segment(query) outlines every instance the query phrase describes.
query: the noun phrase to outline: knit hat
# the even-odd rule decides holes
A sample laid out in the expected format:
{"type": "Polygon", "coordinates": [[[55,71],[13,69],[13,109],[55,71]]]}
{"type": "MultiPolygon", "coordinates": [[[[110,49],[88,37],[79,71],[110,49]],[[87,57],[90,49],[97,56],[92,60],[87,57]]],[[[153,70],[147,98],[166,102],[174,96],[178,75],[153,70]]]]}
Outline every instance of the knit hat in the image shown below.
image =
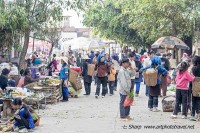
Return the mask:
{"type": "Polygon", "coordinates": [[[5,67],[2,71],[3,76],[4,75],[8,75],[10,72],[11,71],[6,68],[5,67]]]}

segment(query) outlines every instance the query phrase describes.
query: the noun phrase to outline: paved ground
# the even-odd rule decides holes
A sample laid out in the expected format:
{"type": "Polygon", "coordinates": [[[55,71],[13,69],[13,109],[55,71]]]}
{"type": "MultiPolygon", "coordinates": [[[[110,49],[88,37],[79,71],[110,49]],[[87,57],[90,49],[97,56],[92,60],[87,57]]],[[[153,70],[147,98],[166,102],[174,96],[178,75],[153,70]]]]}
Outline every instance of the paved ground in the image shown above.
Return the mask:
{"type": "MultiPolygon", "coordinates": [[[[95,88],[93,85],[91,96],[86,96],[80,95],[80,97],[76,99],[74,98],[70,98],[70,101],[66,103],[60,103],[56,105],[48,105],[46,110],[40,110],[40,115],[42,116],[41,121],[41,126],[36,129],[35,133],[121,133],[125,132],[129,133],[133,132],[150,133],[158,133],[162,132],[167,133],[183,133],[187,132],[200,133],[200,122],[192,122],[187,119],[183,121],[180,117],[176,120],[170,119],[171,113],[156,112],[152,112],[148,111],[147,106],[147,102],[148,98],[144,94],[144,85],[142,85],[140,97],[136,98],[135,102],[135,106],[131,106],[131,114],[134,118],[134,121],[124,122],[120,121],[119,116],[119,95],[116,91],[114,96],[106,96],[104,99],[100,98],[95,100],[94,95],[95,88]],[[146,125],[147,126],[155,126],[155,128],[161,128],[160,125],[164,125],[171,126],[169,125],[178,126],[185,126],[183,125],[194,127],[194,129],[144,129],[146,125]]],[[[159,109],[161,109],[161,99],[159,99],[159,109]]]]}

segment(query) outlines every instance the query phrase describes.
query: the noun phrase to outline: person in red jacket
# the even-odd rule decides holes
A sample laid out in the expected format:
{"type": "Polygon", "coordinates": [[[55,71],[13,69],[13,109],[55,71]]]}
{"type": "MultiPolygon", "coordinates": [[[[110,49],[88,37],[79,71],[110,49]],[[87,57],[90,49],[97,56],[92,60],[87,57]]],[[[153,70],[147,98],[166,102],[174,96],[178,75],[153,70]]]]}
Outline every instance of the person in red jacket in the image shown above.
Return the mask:
{"type": "Polygon", "coordinates": [[[189,64],[187,62],[183,61],[180,65],[180,68],[178,72],[177,71],[176,84],[176,99],[175,108],[173,112],[172,118],[177,118],[177,116],[179,109],[179,105],[182,104],[182,119],[186,119],[187,118],[188,96],[188,92],[189,86],[188,88],[189,82],[190,81],[192,81],[196,78],[188,72],[189,64]]]}
{"type": "Polygon", "coordinates": [[[101,83],[102,85],[102,98],[104,98],[107,92],[107,78],[110,71],[110,65],[106,62],[105,57],[103,54],[99,55],[97,65],[96,63],[95,70],[97,74],[97,85],[96,89],[95,98],[98,98],[99,96],[101,83]]]}

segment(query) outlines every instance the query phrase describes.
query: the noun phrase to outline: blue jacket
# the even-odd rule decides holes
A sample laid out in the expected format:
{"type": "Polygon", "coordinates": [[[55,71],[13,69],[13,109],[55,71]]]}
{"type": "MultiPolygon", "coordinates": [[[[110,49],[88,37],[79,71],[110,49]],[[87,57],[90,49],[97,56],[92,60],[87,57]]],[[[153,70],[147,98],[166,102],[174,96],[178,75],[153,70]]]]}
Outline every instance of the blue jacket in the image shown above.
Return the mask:
{"type": "MultiPolygon", "coordinates": [[[[158,75],[158,76],[162,76],[160,75],[165,76],[166,76],[168,72],[161,64],[161,60],[159,56],[155,56],[152,58],[152,62],[151,66],[145,67],[147,68],[140,69],[140,73],[141,73],[146,70],[150,68],[155,68],[155,66],[159,66],[157,67],[158,75]]],[[[161,84],[161,79],[159,78],[158,77],[157,84],[161,84]]]]}
{"type": "Polygon", "coordinates": [[[60,72],[60,79],[64,79],[64,80],[68,79],[68,74],[67,74],[69,69],[67,65],[68,64],[64,64],[61,69],[60,72]]]}
{"type": "Polygon", "coordinates": [[[89,56],[90,59],[89,62],[91,65],[93,61],[93,59],[95,56],[94,52],[93,54],[92,52],[89,56]]]}
{"type": "MultiPolygon", "coordinates": [[[[28,110],[28,116],[29,117],[25,118],[25,110],[23,106],[22,107],[19,111],[19,116],[24,118],[28,121],[29,125],[29,128],[32,129],[35,127],[34,122],[34,121],[30,112],[28,110]]],[[[19,124],[20,123],[16,122],[15,121],[14,126],[18,126],[19,124]]]]}

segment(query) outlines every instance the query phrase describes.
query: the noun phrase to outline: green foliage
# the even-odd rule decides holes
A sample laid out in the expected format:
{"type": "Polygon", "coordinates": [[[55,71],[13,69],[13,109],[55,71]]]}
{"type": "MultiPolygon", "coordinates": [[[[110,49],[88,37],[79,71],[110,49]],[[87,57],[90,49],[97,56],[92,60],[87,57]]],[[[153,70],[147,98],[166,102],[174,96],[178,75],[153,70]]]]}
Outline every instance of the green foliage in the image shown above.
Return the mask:
{"type": "Polygon", "coordinates": [[[194,31],[194,25],[195,21],[199,19],[200,13],[200,4],[199,0],[119,0],[104,0],[103,2],[95,3],[90,6],[85,12],[85,16],[84,23],[85,25],[93,28],[96,34],[98,34],[103,37],[116,40],[122,43],[132,44],[136,45],[137,44],[149,46],[161,36],[170,36],[168,35],[175,36],[181,38],[186,38],[192,36],[194,31]]]}
{"type": "Polygon", "coordinates": [[[0,40],[0,53],[4,55],[8,51],[10,51],[12,47],[16,46],[16,44],[19,44],[19,40],[20,36],[28,25],[27,17],[26,16],[25,9],[23,8],[21,8],[15,5],[6,7],[3,6],[5,5],[0,4],[0,40]]]}
{"type": "Polygon", "coordinates": [[[86,14],[83,22],[86,26],[93,27],[94,31],[94,33],[98,34],[101,37],[110,39],[115,40],[118,42],[128,44],[137,45],[142,44],[142,39],[137,34],[135,29],[129,28],[130,21],[128,15],[123,15],[122,12],[122,5],[120,5],[112,0],[107,0],[107,1],[96,3],[95,3],[92,5],[86,10],[86,14]]]}

